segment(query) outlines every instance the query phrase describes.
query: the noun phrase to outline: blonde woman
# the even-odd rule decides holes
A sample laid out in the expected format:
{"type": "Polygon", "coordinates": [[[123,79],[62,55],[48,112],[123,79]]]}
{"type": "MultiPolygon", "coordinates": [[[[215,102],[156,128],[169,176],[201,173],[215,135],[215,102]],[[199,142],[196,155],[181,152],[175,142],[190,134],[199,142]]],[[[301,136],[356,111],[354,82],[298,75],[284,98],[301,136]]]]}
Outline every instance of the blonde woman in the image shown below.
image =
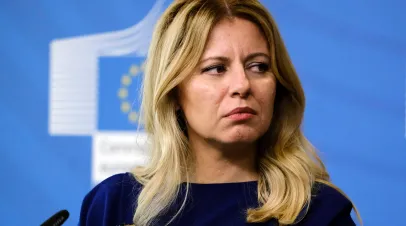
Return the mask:
{"type": "Polygon", "coordinates": [[[150,160],[145,166],[137,168],[132,172],[118,174],[106,179],[89,192],[83,201],[79,225],[111,226],[129,224],[140,226],[164,225],[193,226],[293,225],[310,226],[355,225],[350,213],[354,207],[342,192],[331,183],[325,168],[311,145],[300,130],[305,107],[305,98],[300,82],[291,62],[276,25],[266,8],[256,0],[186,0],[173,2],[164,13],[155,29],[146,64],[142,107],[143,121],[151,141],[150,160]]]}

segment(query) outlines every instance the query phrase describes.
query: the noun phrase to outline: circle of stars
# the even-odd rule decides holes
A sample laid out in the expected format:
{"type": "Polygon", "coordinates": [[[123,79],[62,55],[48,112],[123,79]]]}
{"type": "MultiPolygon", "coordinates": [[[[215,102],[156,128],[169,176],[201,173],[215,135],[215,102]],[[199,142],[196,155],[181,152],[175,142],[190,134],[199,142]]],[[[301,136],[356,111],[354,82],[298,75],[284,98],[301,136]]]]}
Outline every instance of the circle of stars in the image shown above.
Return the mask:
{"type": "Polygon", "coordinates": [[[132,109],[132,105],[128,99],[129,95],[129,87],[132,83],[134,77],[139,76],[144,72],[145,67],[145,63],[144,62],[141,66],[141,67],[135,64],[131,65],[128,72],[122,75],[121,80],[121,86],[118,91],[118,96],[121,102],[120,108],[122,113],[126,114],[130,123],[135,124],[137,121],[139,117],[138,118],[138,113],[134,110],[132,109]]]}

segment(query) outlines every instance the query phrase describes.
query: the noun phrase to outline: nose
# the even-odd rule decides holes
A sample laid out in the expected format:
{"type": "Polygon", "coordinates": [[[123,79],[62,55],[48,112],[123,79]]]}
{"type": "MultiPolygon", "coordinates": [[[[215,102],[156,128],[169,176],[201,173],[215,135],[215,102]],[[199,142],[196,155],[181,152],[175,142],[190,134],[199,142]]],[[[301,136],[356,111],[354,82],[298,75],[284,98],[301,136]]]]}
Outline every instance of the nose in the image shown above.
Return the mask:
{"type": "Polygon", "coordinates": [[[229,81],[229,89],[231,96],[236,97],[234,96],[238,96],[241,98],[245,98],[250,94],[251,90],[250,80],[249,79],[243,66],[239,66],[241,67],[236,68],[232,74],[231,75],[229,81]]]}

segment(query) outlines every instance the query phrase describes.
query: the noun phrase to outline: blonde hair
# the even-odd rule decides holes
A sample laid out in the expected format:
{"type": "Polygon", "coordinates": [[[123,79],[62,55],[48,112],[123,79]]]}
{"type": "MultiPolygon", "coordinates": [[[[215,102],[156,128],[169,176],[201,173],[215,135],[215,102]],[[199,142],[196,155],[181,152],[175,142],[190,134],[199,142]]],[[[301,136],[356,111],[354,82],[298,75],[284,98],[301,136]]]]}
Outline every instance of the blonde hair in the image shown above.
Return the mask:
{"type": "MultiPolygon", "coordinates": [[[[258,184],[258,199],[260,206],[256,209],[248,209],[246,218],[248,222],[262,222],[275,218],[283,225],[294,223],[302,209],[309,206],[315,181],[323,183],[340,190],[330,183],[330,179],[325,167],[312,146],[302,133],[301,126],[305,108],[305,99],[303,89],[289,57],[277,27],[269,12],[256,0],[183,0],[172,3],[159,20],[155,30],[148,54],[143,83],[142,120],[151,141],[150,160],[145,166],[134,169],[133,174],[143,187],[138,197],[138,202],[133,220],[136,226],[152,225],[169,207],[173,203],[179,192],[179,185],[184,181],[188,181],[190,164],[193,160],[190,152],[187,135],[181,125],[182,116],[176,113],[176,87],[193,72],[203,54],[210,31],[222,19],[238,17],[251,21],[260,28],[269,44],[271,56],[271,68],[277,79],[277,86],[273,118],[269,130],[259,139],[258,162],[259,177],[258,184]]],[[[178,214],[184,206],[186,197],[178,214]]],[[[189,187],[187,182],[186,193],[189,187]]]]}

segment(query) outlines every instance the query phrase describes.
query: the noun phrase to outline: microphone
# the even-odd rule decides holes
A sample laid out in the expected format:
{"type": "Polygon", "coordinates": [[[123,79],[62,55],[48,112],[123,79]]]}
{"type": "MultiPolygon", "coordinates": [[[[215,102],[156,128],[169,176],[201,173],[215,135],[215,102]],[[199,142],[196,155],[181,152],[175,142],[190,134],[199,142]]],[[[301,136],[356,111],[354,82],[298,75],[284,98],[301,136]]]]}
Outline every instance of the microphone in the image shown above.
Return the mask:
{"type": "Polygon", "coordinates": [[[68,218],[69,216],[69,212],[66,210],[61,210],[55,214],[39,226],[59,226],[63,224],[68,218]]]}

